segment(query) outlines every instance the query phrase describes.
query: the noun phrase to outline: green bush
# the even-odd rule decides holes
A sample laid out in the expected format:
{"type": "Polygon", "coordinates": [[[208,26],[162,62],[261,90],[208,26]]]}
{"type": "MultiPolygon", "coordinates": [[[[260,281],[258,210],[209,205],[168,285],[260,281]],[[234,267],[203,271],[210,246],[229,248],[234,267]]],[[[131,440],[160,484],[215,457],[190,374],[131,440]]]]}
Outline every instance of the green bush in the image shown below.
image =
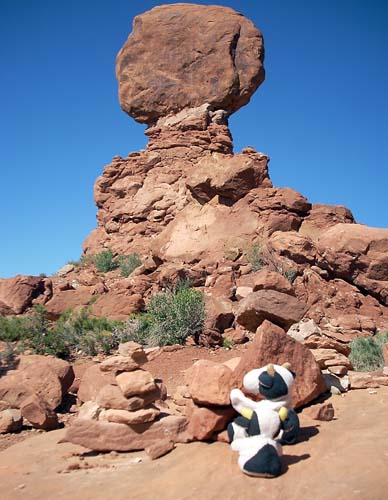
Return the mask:
{"type": "Polygon", "coordinates": [[[6,317],[0,316],[0,340],[6,342],[12,342],[19,341],[23,339],[26,331],[26,326],[28,319],[25,317],[6,317]]]}
{"type": "Polygon", "coordinates": [[[133,253],[127,256],[120,256],[117,260],[119,265],[120,271],[121,276],[126,277],[128,277],[137,267],[141,266],[142,263],[140,258],[138,254],[137,253],[133,253]]]}
{"type": "Polygon", "coordinates": [[[49,354],[63,358],[69,357],[72,353],[79,352],[89,355],[95,355],[101,351],[108,354],[114,349],[118,347],[119,339],[113,335],[113,330],[122,327],[122,323],[118,321],[111,321],[106,318],[91,318],[87,307],[76,313],[69,311],[61,315],[55,324],[48,321],[47,314],[44,306],[39,305],[34,307],[32,314],[22,318],[8,318],[0,317],[0,340],[11,342],[20,341],[22,349],[28,349],[37,354],[49,354]]]}
{"type": "Polygon", "coordinates": [[[176,344],[184,344],[185,340],[190,336],[199,333],[203,328],[205,316],[205,312],[204,297],[202,292],[190,287],[189,281],[179,281],[175,287],[153,296],[150,301],[148,308],[147,313],[131,318],[128,322],[122,334],[128,340],[132,340],[144,344],[154,346],[160,346],[176,344]]]}
{"type": "Polygon", "coordinates": [[[378,334],[373,337],[360,337],[355,339],[350,343],[351,351],[349,358],[352,363],[355,370],[360,371],[373,371],[383,367],[384,366],[383,349],[384,344],[388,343],[388,332],[378,334]]]}
{"type": "Polygon", "coordinates": [[[261,247],[257,245],[254,245],[247,250],[246,255],[247,259],[252,265],[253,271],[257,271],[262,269],[265,265],[265,263],[262,258],[261,253],[261,247]]]}
{"type": "Polygon", "coordinates": [[[111,271],[115,269],[119,266],[119,264],[116,259],[115,261],[113,258],[113,252],[109,249],[99,253],[94,256],[94,263],[97,269],[101,272],[107,272],[111,271]]]}

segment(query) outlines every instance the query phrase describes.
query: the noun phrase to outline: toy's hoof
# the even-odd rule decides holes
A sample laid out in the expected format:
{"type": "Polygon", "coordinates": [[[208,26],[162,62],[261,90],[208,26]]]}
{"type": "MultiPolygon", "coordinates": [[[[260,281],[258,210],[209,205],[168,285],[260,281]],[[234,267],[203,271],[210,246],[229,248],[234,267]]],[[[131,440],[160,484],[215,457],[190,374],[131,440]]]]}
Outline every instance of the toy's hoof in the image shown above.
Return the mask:
{"type": "Polygon", "coordinates": [[[277,452],[275,448],[268,444],[259,450],[259,452],[247,461],[242,468],[243,472],[248,475],[258,477],[278,477],[281,473],[281,463],[277,452]]]}

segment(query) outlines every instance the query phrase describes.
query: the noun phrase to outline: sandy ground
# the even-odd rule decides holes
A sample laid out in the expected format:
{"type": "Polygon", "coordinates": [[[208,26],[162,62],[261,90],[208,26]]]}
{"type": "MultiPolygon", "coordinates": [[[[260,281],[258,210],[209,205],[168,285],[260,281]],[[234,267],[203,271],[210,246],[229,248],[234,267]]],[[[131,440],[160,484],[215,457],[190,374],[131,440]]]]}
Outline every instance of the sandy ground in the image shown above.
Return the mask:
{"type": "Polygon", "coordinates": [[[300,440],[296,445],[284,447],[284,474],[276,479],[252,478],[243,475],[237,467],[236,456],[225,443],[193,443],[179,446],[167,456],[152,462],[143,452],[125,453],[95,454],[75,445],[57,442],[63,437],[64,429],[36,436],[14,445],[0,453],[0,498],[4,500],[29,499],[34,500],[69,499],[96,500],[103,499],[126,500],[130,499],[155,500],[216,499],[234,500],[238,499],[331,500],[352,499],[383,500],[388,498],[388,386],[371,393],[366,390],[349,392],[343,397],[334,395],[331,399],[336,411],[336,420],[329,422],[315,422],[302,415],[302,430],[300,440]]]}

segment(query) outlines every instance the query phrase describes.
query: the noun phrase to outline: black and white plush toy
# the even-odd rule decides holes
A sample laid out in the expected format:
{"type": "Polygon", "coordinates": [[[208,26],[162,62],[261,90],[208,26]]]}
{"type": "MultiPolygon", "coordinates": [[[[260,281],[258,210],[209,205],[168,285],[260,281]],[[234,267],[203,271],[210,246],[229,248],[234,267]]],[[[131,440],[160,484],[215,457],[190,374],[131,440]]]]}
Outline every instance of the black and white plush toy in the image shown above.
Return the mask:
{"type": "MultiPolygon", "coordinates": [[[[282,365],[270,364],[262,368],[249,371],[244,377],[243,382],[243,386],[247,393],[256,395],[261,394],[265,399],[258,402],[253,401],[244,395],[242,391],[238,389],[232,389],[230,397],[232,406],[240,415],[244,414],[245,409],[254,410],[268,409],[277,412],[284,406],[287,410],[287,417],[281,420],[281,427],[277,436],[277,440],[282,444],[292,444],[296,441],[299,431],[299,419],[292,407],[291,393],[295,375],[292,371],[289,362],[282,365]]],[[[248,437],[247,428],[243,425],[240,416],[233,423],[229,424],[228,429],[229,438],[231,442],[236,439],[248,437]]]]}
{"type": "Polygon", "coordinates": [[[239,425],[245,430],[245,436],[236,438],[232,441],[231,446],[232,450],[239,452],[238,464],[241,470],[248,475],[260,477],[275,477],[280,475],[282,471],[281,457],[282,453],[282,449],[280,443],[274,439],[281,429],[281,423],[287,416],[287,409],[283,407],[278,412],[269,408],[260,408],[255,410],[251,410],[247,408],[242,408],[242,415],[235,420],[239,420],[239,425]]]}

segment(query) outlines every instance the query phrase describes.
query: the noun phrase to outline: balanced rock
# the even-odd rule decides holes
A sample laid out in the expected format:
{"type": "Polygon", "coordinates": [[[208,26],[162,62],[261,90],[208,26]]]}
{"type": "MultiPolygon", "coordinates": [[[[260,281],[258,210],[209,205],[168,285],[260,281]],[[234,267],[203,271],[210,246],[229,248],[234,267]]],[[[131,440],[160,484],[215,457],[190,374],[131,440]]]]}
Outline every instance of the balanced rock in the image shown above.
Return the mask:
{"type": "Polygon", "coordinates": [[[242,356],[239,364],[233,373],[233,381],[235,387],[242,387],[242,381],[245,374],[249,371],[256,368],[264,366],[270,363],[282,364],[288,362],[291,364],[292,370],[296,375],[295,383],[293,387],[293,403],[294,407],[299,407],[311,401],[322,393],[326,391],[326,386],[322,375],[318,365],[309,349],[302,344],[289,337],[282,329],[266,320],[262,324],[257,330],[256,334],[248,349],[242,356]]]}
{"type": "Polygon", "coordinates": [[[116,73],[119,84],[119,92],[120,104],[124,111],[141,123],[153,123],[159,118],[189,108],[195,108],[208,102],[215,110],[226,110],[229,114],[248,103],[252,95],[264,79],[263,59],[264,51],[262,35],[250,21],[230,8],[214,6],[205,6],[183,3],[157,7],[135,18],[131,35],[117,56],[116,73]]]}

